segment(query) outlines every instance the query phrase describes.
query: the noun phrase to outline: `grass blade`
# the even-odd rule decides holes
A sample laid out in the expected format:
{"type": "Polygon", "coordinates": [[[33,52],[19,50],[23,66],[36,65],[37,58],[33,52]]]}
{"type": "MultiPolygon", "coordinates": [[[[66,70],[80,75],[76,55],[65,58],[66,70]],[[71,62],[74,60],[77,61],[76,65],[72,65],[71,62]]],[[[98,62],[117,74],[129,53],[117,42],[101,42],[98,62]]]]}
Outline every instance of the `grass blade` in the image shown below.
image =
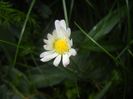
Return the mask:
{"type": "Polygon", "coordinates": [[[114,55],[113,57],[104,47],[103,47],[98,43],[90,36],[80,27],[77,23],[75,23],[76,25],[85,36],[86,34],[86,37],[90,40],[100,48],[109,56],[111,57],[109,58],[111,58],[115,61],[114,55]]]}
{"type": "Polygon", "coordinates": [[[32,0],[32,2],[28,11],[28,14],[27,12],[26,18],[24,22],[23,27],[22,27],[19,39],[17,46],[16,52],[15,55],[13,62],[12,68],[15,66],[18,54],[19,50],[20,44],[22,40],[23,35],[28,21],[29,17],[30,14],[32,9],[35,2],[35,0],[32,0]]]}
{"type": "Polygon", "coordinates": [[[105,94],[108,90],[112,84],[112,82],[110,82],[106,84],[104,88],[100,91],[100,93],[96,95],[93,99],[102,99],[105,94]]]}
{"type": "Polygon", "coordinates": [[[62,0],[64,13],[65,18],[66,22],[66,25],[69,26],[68,18],[67,13],[66,4],[65,0],[62,0]]]}
{"type": "Polygon", "coordinates": [[[109,14],[102,19],[99,23],[94,26],[92,30],[88,33],[92,38],[93,36],[93,39],[97,40],[109,33],[115,25],[119,22],[121,18],[125,16],[126,12],[126,8],[125,7],[121,7],[123,8],[120,8],[120,10],[113,11],[109,12],[109,14]]]}

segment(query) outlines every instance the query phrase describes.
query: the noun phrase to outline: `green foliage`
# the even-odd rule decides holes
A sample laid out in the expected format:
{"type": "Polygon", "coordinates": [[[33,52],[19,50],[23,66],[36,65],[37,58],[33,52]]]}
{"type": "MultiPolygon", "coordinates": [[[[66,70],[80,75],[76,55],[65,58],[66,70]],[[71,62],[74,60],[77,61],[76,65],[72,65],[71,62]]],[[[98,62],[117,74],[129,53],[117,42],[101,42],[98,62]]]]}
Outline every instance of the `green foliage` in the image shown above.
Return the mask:
{"type": "Polygon", "coordinates": [[[112,0],[108,1],[104,0],[47,0],[45,2],[42,0],[1,0],[0,3],[0,99],[132,99],[133,73],[132,61],[133,57],[132,46],[133,42],[132,25],[132,15],[133,2],[130,0],[112,0]],[[43,47],[43,38],[46,38],[47,34],[51,32],[54,28],[54,19],[65,19],[72,31],[71,35],[74,43],[74,47],[77,51],[77,56],[71,57],[71,61],[67,68],[65,68],[61,65],[57,67],[53,67],[52,61],[45,63],[41,63],[39,56],[42,51],[44,51],[43,47]]]}
{"type": "Polygon", "coordinates": [[[97,25],[93,27],[93,28],[89,33],[90,37],[91,36],[96,40],[101,39],[99,38],[103,37],[109,33],[110,33],[110,32],[116,24],[118,24],[122,19],[125,15],[126,13],[126,7],[121,7],[123,8],[120,8],[115,11],[111,11],[107,14],[109,15],[107,15],[101,20],[100,21],[97,25]]]}
{"type": "Polygon", "coordinates": [[[73,80],[76,80],[77,77],[72,71],[64,69],[65,68],[57,68],[50,65],[46,66],[45,65],[43,66],[37,67],[32,70],[30,70],[31,74],[30,72],[30,78],[36,86],[40,88],[43,87],[52,86],[57,84],[61,82],[66,79],[73,80]],[[74,78],[72,79],[72,77],[76,77],[74,78]]]}
{"type": "MultiPolygon", "coordinates": [[[[23,12],[22,12],[19,10],[12,8],[12,5],[8,2],[0,2],[0,24],[5,24],[10,25],[11,24],[20,25],[21,26],[22,25],[24,20],[25,20],[26,14],[23,12]]],[[[31,17],[29,20],[30,25],[31,24],[35,24],[35,20],[31,17]]]]}

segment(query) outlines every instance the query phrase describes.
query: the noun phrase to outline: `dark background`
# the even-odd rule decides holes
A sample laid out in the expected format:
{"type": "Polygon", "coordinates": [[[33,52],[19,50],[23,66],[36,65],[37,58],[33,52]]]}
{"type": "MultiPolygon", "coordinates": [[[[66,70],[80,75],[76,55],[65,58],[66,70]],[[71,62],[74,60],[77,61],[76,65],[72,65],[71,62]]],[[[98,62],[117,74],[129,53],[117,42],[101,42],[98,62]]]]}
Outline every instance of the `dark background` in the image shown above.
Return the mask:
{"type": "Polygon", "coordinates": [[[46,38],[47,34],[52,32],[54,28],[54,22],[56,19],[60,20],[65,18],[63,6],[63,0],[36,0],[30,13],[26,26],[21,39],[21,31],[24,26],[27,14],[31,4],[35,0],[0,0],[0,99],[132,99],[133,85],[133,62],[133,52],[132,48],[133,40],[133,34],[132,29],[133,23],[132,19],[133,15],[133,0],[66,0],[66,6],[68,18],[69,26],[72,30],[71,37],[74,42],[74,47],[77,51],[77,55],[75,57],[71,57],[71,62],[66,69],[61,65],[55,68],[51,61],[45,63],[41,63],[39,55],[44,51],[43,46],[43,39],[46,38]],[[15,54],[18,46],[18,51],[17,55],[15,54]],[[20,39],[20,45],[17,44],[20,39]],[[16,62],[14,62],[16,55],[16,62]],[[90,36],[92,40],[89,38],[90,36]]]}

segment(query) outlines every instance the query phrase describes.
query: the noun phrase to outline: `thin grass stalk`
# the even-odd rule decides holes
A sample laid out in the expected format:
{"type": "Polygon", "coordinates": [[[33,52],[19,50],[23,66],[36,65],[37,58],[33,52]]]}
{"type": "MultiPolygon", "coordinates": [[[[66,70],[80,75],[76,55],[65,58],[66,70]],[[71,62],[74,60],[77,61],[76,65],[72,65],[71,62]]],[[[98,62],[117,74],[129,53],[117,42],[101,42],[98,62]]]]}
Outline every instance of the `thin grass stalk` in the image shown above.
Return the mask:
{"type": "Polygon", "coordinates": [[[114,60],[116,63],[115,57],[112,55],[103,47],[98,43],[90,36],[80,27],[77,23],[75,23],[76,25],[85,36],[86,34],[86,37],[99,47],[101,49],[109,56],[110,56],[110,58],[114,60]]]}
{"type": "Polygon", "coordinates": [[[67,13],[66,4],[65,0],[62,0],[64,13],[66,24],[68,26],[69,26],[68,17],[67,13]]]}
{"type": "Polygon", "coordinates": [[[25,30],[27,24],[30,14],[35,2],[35,0],[32,0],[32,1],[27,14],[26,17],[25,21],[24,22],[23,27],[22,27],[19,39],[17,46],[16,52],[15,55],[12,66],[12,68],[15,67],[16,62],[19,50],[20,44],[22,40],[25,30]]]}

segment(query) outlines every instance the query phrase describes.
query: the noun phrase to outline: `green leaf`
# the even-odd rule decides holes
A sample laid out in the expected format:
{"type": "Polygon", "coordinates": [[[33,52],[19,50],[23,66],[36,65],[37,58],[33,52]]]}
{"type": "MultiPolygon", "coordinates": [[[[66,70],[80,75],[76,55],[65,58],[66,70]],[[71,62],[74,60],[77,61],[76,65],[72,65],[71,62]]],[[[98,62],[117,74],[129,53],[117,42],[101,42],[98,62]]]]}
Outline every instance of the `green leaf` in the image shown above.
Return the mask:
{"type": "Polygon", "coordinates": [[[37,86],[38,87],[43,87],[52,86],[57,84],[66,79],[76,80],[76,76],[77,77],[72,71],[70,71],[67,69],[61,67],[61,68],[56,67],[47,65],[47,67],[45,64],[45,66],[34,68],[34,69],[30,71],[30,78],[33,84],[37,86]]]}
{"type": "Polygon", "coordinates": [[[111,57],[109,58],[112,58],[115,62],[115,60],[114,56],[110,53],[102,46],[94,39],[89,35],[76,23],[75,22],[76,25],[81,31],[85,36],[86,34],[87,39],[91,41],[92,42],[102,50],[109,56],[111,57]]]}
{"type": "Polygon", "coordinates": [[[93,37],[93,39],[97,40],[106,35],[110,32],[113,28],[120,20],[122,18],[126,15],[126,7],[123,7],[119,9],[114,11],[109,12],[109,14],[102,19],[98,24],[96,24],[88,34],[92,37],[93,37]]]}
{"type": "Polygon", "coordinates": [[[11,31],[11,27],[8,26],[8,27],[5,25],[0,25],[0,51],[3,50],[3,51],[5,55],[6,56],[0,56],[2,57],[6,57],[8,61],[7,62],[7,63],[11,63],[12,59],[14,55],[14,49],[15,51],[14,47],[6,45],[7,44],[1,43],[1,41],[12,42],[16,41],[15,40],[12,32],[11,31]]]}
{"type": "MultiPolygon", "coordinates": [[[[104,48],[110,52],[114,52],[123,48],[123,45],[121,44],[112,44],[104,43],[102,44],[101,44],[104,48]]],[[[82,46],[80,52],[87,52],[88,50],[91,51],[98,52],[102,52],[104,51],[100,49],[100,48],[93,44],[88,45],[87,43],[86,46],[82,46]]]]}
{"type": "Polygon", "coordinates": [[[0,99],[24,99],[22,98],[18,95],[16,94],[5,85],[1,85],[0,88],[0,99]]]}
{"type": "Polygon", "coordinates": [[[102,99],[105,94],[109,89],[112,84],[112,82],[108,82],[110,83],[107,83],[104,87],[93,99],[102,99]]]}
{"type": "Polygon", "coordinates": [[[10,70],[9,77],[9,81],[7,82],[14,91],[18,94],[22,96],[23,95],[27,95],[25,96],[29,95],[32,91],[34,91],[29,80],[25,74],[17,69],[13,68],[11,72],[10,70]]]}

